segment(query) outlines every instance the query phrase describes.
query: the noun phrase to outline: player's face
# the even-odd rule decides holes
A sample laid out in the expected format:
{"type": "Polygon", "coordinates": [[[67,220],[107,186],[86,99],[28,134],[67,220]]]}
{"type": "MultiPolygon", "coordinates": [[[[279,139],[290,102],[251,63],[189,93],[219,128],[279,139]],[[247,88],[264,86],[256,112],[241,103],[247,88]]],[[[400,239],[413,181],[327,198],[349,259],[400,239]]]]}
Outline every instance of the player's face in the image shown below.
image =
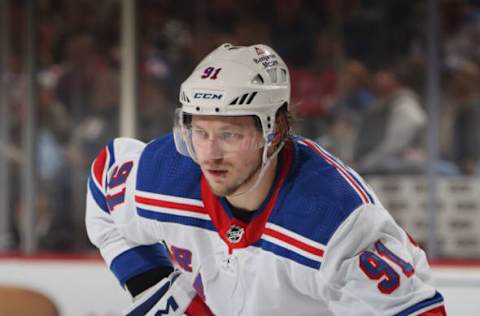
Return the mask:
{"type": "Polygon", "coordinates": [[[219,196],[228,196],[241,190],[244,186],[248,186],[254,179],[256,174],[260,168],[261,160],[262,147],[257,145],[263,142],[262,134],[255,125],[253,117],[244,116],[238,117],[200,116],[192,116],[192,144],[197,156],[197,160],[204,175],[209,184],[212,191],[219,196]]]}

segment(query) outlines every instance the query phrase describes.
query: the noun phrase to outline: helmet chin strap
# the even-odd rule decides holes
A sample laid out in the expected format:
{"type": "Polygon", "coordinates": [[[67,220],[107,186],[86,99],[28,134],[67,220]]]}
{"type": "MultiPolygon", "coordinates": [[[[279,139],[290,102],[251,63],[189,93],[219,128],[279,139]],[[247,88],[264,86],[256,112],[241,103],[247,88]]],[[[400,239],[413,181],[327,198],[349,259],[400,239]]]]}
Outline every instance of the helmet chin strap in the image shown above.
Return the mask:
{"type": "Polygon", "coordinates": [[[260,169],[260,171],[256,177],[254,184],[244,191],[238,192],[231,195],[229,196],[232,197],[236,197],[249,193],[258,187],[265,173],[272,161],[278,154],[286,143],[286,140],[282,140],[282,141],[278,146],[276,150],[274,151],[270,157],[266,157],[268,156],[268,150],[269,146],[265,146],[263,151],[262,158],[262,163],[260,169]]]}

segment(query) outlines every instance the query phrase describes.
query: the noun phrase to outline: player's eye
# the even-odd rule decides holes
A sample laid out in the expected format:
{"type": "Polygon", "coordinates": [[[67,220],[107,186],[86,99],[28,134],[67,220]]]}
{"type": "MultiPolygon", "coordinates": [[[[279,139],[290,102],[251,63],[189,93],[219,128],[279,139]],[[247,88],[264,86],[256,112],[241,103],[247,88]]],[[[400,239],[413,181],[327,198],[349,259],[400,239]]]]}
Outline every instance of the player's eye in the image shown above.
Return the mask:
{"type": "Polygon", "coordinates": [[[223,141],[235,141],[240,140],[244,137],[243,136],[241,133],[230,131],[224,131],[219,134],[219,139],[221,139],[223,141]]]}
{"type": "Polygon", "coordinates": [[[195,138],[203,140],[208,139],[209,136],[207,132],[201,129],[197,128],[193,128],[192,130],[192,134],[195,138]]]}

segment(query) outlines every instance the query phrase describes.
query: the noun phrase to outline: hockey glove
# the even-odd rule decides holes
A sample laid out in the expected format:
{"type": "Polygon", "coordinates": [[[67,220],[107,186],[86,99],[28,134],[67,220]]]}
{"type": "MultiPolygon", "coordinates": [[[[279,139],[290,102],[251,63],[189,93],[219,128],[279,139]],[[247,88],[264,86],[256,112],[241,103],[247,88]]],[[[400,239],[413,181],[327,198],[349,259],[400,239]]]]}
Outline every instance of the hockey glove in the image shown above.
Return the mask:
{"type": "Polygon", "coordinates": [[[197,295],[190,281],[179,271],[175,271],[168,277],[163,279],[145,292],[141,294],[141,297],[132,304],[125,313],[126,316],[133,316],[168,315],[175,316],[187,314],[204,315],[213,315],[203,301],[197,295]]]}

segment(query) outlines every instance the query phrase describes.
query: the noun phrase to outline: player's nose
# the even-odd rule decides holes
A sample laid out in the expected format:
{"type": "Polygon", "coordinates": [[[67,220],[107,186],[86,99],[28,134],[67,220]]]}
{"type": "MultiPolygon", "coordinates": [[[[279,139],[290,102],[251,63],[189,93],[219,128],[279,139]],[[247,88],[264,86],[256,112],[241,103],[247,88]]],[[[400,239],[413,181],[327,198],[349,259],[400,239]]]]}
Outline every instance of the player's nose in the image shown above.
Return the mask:
{"type": "Polygon", "coordinates": [[[201,156],[202,160],[220,160],[224,158],[224,151],[217,140],[213,139],[209,139],[202,147],[202,152],[201,156]]]}

